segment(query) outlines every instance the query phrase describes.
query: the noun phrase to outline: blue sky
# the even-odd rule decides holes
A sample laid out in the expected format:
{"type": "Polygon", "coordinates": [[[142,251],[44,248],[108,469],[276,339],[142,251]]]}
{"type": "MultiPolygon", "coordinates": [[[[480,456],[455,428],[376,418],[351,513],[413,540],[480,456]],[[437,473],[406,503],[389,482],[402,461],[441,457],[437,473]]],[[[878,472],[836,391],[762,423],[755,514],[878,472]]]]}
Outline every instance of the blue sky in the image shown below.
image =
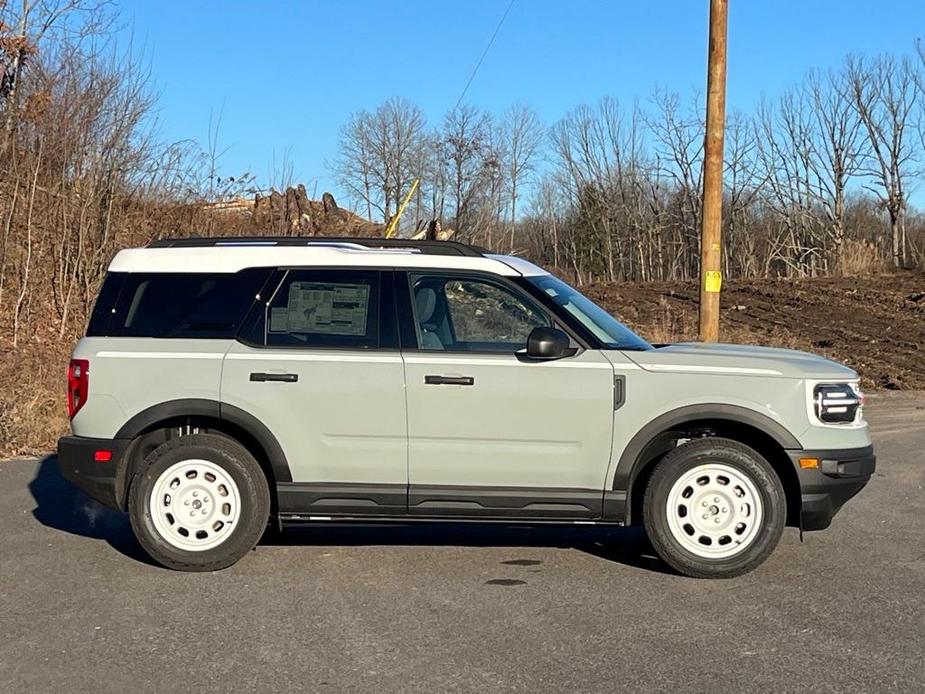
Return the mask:
{"type": "MultiPolygon", "coordinates": [[[[121,1],[122,39],[144,52],[158,94],[162,137],[168,140],[207,139],[210,113],[224,112],[219,144],[228,148],[219,165],[226,176],[249,172],[268,181],[273,164],[288,156],[296,180],[305,182],[310,190],[339,192],[324,163],[335,156],[338,130],[352,112],[373,108],[391,95],[402,95],[419,104],[434,124],[455,102],[509,0],[362,0],[267,2],[164,0],[144,2],[121,1]]],[[[708,0],[667,0],[660,2],[609,0],[517,0],[469,91],[465,102],[499,113],[515,101],[532,105],[549,124],[576,106],[609,95],[626,102],[651,95],[656,86],[688,94],[704,91],[708,0]]],[[[837,66],[847,53],[909,52],[916,37],[925,35],[925,1],[802,0],[731,0],[729,24],[728,107],[750,111],[762,94],[773,96],[795,82],[810,68],[837,66]]]]}

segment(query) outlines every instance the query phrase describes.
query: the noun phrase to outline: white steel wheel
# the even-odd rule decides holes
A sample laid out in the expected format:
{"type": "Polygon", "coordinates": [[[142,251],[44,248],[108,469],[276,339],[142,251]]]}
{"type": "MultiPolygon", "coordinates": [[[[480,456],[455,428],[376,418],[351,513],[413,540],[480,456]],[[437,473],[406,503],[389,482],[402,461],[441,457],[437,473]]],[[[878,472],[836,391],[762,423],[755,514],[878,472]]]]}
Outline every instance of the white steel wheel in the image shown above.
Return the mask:
{"type": "Polygon", "coordinates": [[[667,495],[666,516],[668,528],[675,541],[685,550],[699,557],[711,559],[722,559],[736,555],[748,548],[761,531],[764,512],[761,495],[752,479],[739,469],[720,463],[707,463],[688,470],[675,481],[667,495]]]}
{"type": "Polygon", "coordinates": [[[241,512],[241,497],[237,486],[233,479],[222,467],[203,459],[182,460],[170,466],[155,481],[149,499],[149,510],[154,527],[163,540],[174,548],[196,552],[209,550],[223,543],[232,533],[238,524],[241,512]]]}

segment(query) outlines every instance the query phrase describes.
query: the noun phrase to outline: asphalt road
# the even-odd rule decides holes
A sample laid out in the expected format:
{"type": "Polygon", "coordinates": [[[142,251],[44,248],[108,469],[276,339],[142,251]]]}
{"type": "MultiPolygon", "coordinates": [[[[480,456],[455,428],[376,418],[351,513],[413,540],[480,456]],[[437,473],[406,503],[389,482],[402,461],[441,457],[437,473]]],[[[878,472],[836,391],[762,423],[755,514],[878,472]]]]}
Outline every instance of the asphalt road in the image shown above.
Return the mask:
{"type": "Polygon", "coordinates": [[[808,691],[924,691],[925,675],[925,395],[891,394],[875,397],[869,409],[880,467],[870,485],[844,509],[827,532],[807,534],[803,545],[791,529],[769,561],[755,573],[729,581],[699,581],[668,574],[636,531],[452,526],[327,527],[267,540],[234,568],[214,574],[178,574],[149,564],[132,538],[126,518],[93,505],[59,478],[53,459],[0,462],[0,692],[427,692],[808,691]]]}

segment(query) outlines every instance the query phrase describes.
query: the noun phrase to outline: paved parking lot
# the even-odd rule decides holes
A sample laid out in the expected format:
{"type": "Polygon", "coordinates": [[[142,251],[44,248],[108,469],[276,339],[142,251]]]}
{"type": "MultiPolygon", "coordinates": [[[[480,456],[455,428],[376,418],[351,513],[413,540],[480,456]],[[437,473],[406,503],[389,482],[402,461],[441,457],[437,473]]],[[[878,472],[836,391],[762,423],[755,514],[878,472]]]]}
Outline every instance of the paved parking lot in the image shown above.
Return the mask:
{"type": "Polygon", "coordinates": [[[806,535],[804,544],[790,528],[773,557],[757,572],[731,581],[698,581],[671,575],[652,555],[636,531],[475,526],[326,527],[269,538],[238,565],[218,574],[180,574],[149,564],[133,539],[125,517],[92,504],[60,479],[53,459],[0,462],[0,692],[396,692],[493,691],[603,692],[657,690],[696,691],[924,691],[925,682],[925,394],[876,395],[869,409],[879,458],[879,473],[826,532],[806,535]]]}

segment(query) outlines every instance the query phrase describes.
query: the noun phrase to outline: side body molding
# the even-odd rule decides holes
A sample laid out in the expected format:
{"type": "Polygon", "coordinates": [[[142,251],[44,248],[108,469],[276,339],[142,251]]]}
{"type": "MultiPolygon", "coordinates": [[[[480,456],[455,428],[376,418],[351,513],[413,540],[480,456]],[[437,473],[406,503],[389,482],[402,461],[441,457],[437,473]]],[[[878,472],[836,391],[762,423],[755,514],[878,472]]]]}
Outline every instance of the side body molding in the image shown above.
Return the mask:
{"type": "Polygon", "coordinates": [[[265,453],[274,475],[276,482],[292,482],[291,472],[285,455],[277,439],[267,427],[258,419],[244,410],[234,406],[207,399],[179,399],[157,404],[140,412],[127,421],[118,431],[115,438],[131,440],[147,429],[162,421],[186,417],[206,417],[225,421],[244,431],[258,443],[265,453]]]}
{"type": "Polygon", "coordinates": [[[277,483],[292,481],[291,471],[286,457],[277,439],[267,427],[258,419],[244,410],[229,404],[222,403],[220,406],[221,418],[235,425],[251,434],[265,452],[277,483]]]}
{"type": "Polygon", "coordinates": [[[119,429],[114,438],[131,440],[152,426],[160,422],[181,417],[192,417],[199,416],[220,419],[220,402],[206,399],[178,399],[160,403],[143,410],[134,415],[119,429]]]}

